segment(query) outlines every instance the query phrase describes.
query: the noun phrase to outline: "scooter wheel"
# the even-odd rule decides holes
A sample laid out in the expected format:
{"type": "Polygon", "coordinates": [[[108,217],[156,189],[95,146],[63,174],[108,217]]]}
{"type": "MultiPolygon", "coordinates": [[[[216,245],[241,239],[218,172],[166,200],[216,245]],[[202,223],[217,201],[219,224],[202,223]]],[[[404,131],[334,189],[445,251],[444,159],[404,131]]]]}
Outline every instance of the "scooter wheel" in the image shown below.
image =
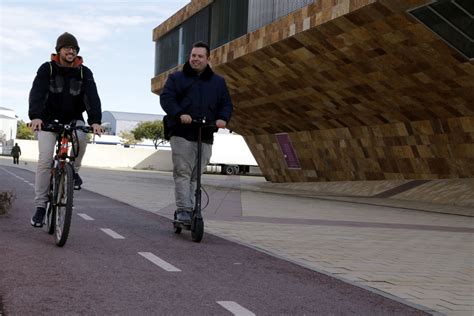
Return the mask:
{"type": "Polygon", "coordinates": [[[180,234],[182,230],[182,228],[178,226],[174,226],[174,233],[176,234],[180,234]]]}
{"type": "Polygon", "coordinates": [[[194,228],[191,233],[192,240],[195,242],[199,242],[202,240],[204,231],[204,223],[202,219],[195,219],[194,228]]]}

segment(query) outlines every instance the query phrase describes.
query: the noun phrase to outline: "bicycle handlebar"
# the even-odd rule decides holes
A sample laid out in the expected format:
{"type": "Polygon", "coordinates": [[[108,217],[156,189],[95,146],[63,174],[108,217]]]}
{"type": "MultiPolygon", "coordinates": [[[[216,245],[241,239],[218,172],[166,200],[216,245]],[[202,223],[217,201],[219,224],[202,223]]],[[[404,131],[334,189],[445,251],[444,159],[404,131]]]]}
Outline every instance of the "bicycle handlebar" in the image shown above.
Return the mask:
{"type": "Polygon", "coordinates": [[[92,128],[89,126],[74,126],[70,124],[52,123],[48,123],[42,127],[42,131],[46,131],[60,133],[64,131],[82,130],[83,132],[88,133],[92,131],[92,128]]]}

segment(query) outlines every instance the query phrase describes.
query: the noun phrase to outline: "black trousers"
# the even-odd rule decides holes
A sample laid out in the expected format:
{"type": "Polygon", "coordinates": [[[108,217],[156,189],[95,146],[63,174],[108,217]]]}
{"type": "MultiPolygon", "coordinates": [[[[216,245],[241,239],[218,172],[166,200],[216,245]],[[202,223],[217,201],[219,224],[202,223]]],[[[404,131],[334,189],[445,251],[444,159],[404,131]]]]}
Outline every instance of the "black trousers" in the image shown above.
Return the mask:
{"type": "Polygon", "coordinates": [[[15,164],[19,164],[19,156],[15,157],[17,156],[13,156],[13,163],[15,164]]]}

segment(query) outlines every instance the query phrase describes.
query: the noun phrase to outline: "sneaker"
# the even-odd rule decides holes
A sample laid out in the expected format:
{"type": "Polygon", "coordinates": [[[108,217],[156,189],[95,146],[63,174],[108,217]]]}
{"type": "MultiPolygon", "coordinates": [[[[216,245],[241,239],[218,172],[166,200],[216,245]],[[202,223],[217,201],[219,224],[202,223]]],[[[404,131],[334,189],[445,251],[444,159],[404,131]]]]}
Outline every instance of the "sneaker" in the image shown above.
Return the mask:
{"type": "Polygon", "coordinates": [[[191,213],[185,210],[177,210],[176,215],[176,220],[182,222],[191,222],[191,213]]]}
{"type": "Polygon", "coordinates": [[[193,210],[187,210],[188,215],[190,219],[190,221],[192,221],[193,215],[193,210]]]}
{"type": "Polygon", "coordinates": [[[74,190],[80,190],[81,188],[81,186],[83,182],[81,178],[78,173],[75,173],[74,176],[74,190]]]}
{"type": "Polygon", "coordinates": [[[44,218],[46,211],[46,209],[42,207],[37,207],[36,211],[34,215],[31,219],[31,225],[34,227],[41,227],[43,226],[44,218]]]}

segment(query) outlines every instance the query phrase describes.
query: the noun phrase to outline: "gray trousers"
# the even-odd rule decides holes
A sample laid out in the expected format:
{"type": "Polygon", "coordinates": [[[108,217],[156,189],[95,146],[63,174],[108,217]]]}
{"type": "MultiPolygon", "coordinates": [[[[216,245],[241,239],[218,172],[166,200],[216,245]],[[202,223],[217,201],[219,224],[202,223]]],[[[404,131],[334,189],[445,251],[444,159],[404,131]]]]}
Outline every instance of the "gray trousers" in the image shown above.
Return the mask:
{"type": "MultiPolygon", "coordinates": [[[[48,200],[48,193],[50,180],[52,159],[55,153],[56,147],[55,148],[56,143],[57,133],[49,132],[40,131],[38,134],[38,144],[39,156],[37,165],[37,169],[35,177],[35,207],[46,207],[48,200]]],[[[80,149],[78,157],[75,160],[75,171],[77,172],[80,168],[82,159],[84,155],[87,144],[87,134],[78,130],[77,133],[80,149]]],[[[78,126],[85,124],[81,121],[77,121],[78,126]]]]}
{"type": "MultiPolygon", "coordinates": [[[[176,208],[184,210],[191,210],[194,208],[197,173],[197,142],[188,141],[181,137],[174,136],[170,138],[170,143],[172,150],[173,174],[175,185],[175,196],[176,208]]],[[[205,169],[206,165],[209,163],[212,152],[212,145],[206,143],[202,143],[202,153],[201,174],[205,169]]]]}

